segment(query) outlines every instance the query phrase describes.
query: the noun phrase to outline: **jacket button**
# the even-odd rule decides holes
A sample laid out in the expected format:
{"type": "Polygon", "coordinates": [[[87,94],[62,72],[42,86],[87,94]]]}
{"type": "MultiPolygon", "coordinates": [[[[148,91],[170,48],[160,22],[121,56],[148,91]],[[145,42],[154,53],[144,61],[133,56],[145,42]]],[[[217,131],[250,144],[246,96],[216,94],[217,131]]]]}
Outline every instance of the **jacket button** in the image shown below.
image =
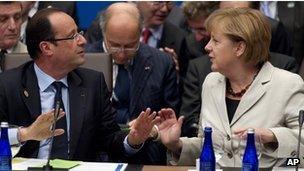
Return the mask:
{"type": "Polygon", "coordinates": [[[232,157],[233,159],[233,155],[230,151],[227,155],[229,156],[227,157],[231,159],[232,157]]]}
{"type": "Polygon", "coordinates": [[[296,154],[296,151],[292,151],[291,154],[291,156],[296,156],[297,152],[296,154]]]}

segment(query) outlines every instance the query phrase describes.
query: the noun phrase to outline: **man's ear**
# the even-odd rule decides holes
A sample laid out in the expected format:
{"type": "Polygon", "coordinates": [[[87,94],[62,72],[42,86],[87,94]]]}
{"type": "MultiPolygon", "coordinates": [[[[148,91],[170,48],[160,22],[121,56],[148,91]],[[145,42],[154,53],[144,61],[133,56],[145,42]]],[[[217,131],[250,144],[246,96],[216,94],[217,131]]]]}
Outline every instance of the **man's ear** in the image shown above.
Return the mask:
{"type": "Polygon", "coordinates": [[[240,41],[236,43],[236,53],[237,57],[241,57],[244,53],[246,48],[246,45],[244,41],[240,41]]]}
{"type": "Polygon", "coordinates": [[[52,45],[51,43],[46,41],[43,41],[39,43],[39,47],[41,51],[41,53],[47,56],[49,56],[53,54],[52,45]]]}

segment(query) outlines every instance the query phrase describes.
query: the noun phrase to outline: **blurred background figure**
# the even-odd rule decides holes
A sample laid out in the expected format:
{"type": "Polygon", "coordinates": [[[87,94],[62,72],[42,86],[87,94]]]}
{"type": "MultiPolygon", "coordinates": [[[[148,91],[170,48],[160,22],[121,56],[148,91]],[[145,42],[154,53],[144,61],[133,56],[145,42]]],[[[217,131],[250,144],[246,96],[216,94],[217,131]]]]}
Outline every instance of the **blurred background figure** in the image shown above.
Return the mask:
{"type": "MultiPolygon", "coordinates": [[[[287,55],[291,55],[292,53],[292,44],[291,39],[284,26],[282,22],[278,21],[267,16],[268,23],[269,21],[271,25],[271,38],[270,51],[278,53],[287,55]]],[[[221,1],[220,3],[220,7],[221,9],[228,8],[247,7],[258,10],[260,10],[260,2],[258,1],[221,1]]]]}
{"type": "Polygon", "coordinates": [[[4,71],[5,69],[4,67],[5,57],[7,53],[26,53],[27,51],[26,45],[22,43],[19,41],[21,25],[22,21],[22,7],[20,2],[8,1],[2,1],[4,2],[0,2],[0,72],[4,71]]]}
{"type": "Polygon", "coordinates": [[[190,2],[184,2],[182,6],[183,13],[185,17],[185,23],[184,27],[193,34],[191,34],[187,36],[186,41],[187,45],[192,57],[190,58],[194,58],[199,57],[207,53],[204,49],[204,48],[208,41],[209,41],[210,37],[209,33],[207,32],[205,28],[204,23],[208,16],[219,7],[219,2],[205,1],[192,1],[194,2],[188,1],[190,2]]]}
{"type": "Polygon", "coordinates": [[[26,45],[25,45],[19,41],[20,31],[22,20],[22,13],[21,8],[22,10],[21,3],[19,2],[9,2],[5,1],[7,2],[0,2],[0,18],[1,16],[0,25],[0,46],[1,52],[10,53],[23,53],[27,52],[26,45]]]}
{"type": "Polygon", "coordinates": [[[298,64],[301,64],[304,56],[304,50],[303,52],[304,46],[304,25],[303,18],[300,16],[304,16],[304,2],[298,1],[261,1],[261,6],[260,8],[263,13],[267,16],[283,23],[289,34],[291,39],[291,45],[293,45],[292,52],[292,56],[295,57],[298,64]]]}

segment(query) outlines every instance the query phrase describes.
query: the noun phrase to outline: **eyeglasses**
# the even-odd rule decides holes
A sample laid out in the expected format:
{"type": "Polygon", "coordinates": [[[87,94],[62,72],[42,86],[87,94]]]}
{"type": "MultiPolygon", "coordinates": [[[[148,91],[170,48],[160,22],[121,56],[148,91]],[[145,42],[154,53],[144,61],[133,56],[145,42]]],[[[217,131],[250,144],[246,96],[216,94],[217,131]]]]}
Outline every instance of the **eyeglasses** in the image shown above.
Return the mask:
{"type": "Polygon", "coordinates": [[[78,41],[83,37],[84,33],[84,31],[79,31],[81,32],[76,33],[70,37],[65,38],[53,39],[47,39],[47,41],[57,41],[70,40],[74,40],[78,41]]]}
{"type": "Polygon", "coordinates": [[[109,44],[106,38],[105,39],[105,44],[108,51],[113,54],[121,52],[129,53],[133,53],[137,51],[138,51],[140,45],[139,40],[136,45],[136,46],[131,48],[119,47],[114,47],[109,44]]]}
{"type": "Polygon", "coordinates": [[[170,1],[165,2],[167,1],[153,1],[155,2],[151,2],[152,6],[158,9],[163,7],[165,4],[168,9],[172,9],[174,6],[175,5],[174,2],[170,1]]]}

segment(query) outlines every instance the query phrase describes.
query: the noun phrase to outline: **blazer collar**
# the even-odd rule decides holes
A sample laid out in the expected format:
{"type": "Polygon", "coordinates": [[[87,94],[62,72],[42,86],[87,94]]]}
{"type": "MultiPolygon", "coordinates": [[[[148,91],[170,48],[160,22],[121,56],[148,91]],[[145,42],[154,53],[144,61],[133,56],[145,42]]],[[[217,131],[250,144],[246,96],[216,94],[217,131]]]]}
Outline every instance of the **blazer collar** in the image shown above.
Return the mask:
{"type": "Polygon", "coordinates": [[[35,62],[31,61],[25,64],[22,69],[21,84],[22,86],[20,94],[31,116],[33,122],[41,113],[41,109],[40,98],[38,82],[37,77],[34,70],[34,63],[35,62]]]}
{"type": "MultiPolygon", "coordinates": [[[[212,87],[210,91],[212,92],[213,101],[215,105],[215,109],[217,110],[217,114],[219,115],[214,115],[218,117],[220,122],[219,124],[221,124],[223,128],[223,130],[225,130],[228,135],[231,135],[228,117],[227,109],[225,101],[226,87],[226,80],[224,76],[222,75],[220,75],[216,81],[215,86],[212,87]]],[[[223,133],[225,134],[224,131],[223,133]]],[[[219,130],[221,130],[220,128],[219,130]]]]}
{"type": "Polygon", "coordinates": [[[86,107],[85,109],[87,91],[89,91],[83,86],[82,81],[83,83],[82,78],[78,75],[77,70],[72,70],[68,75],[68,82],[69,86],[68,88],[69,92],[70,110],[70,155],[73,156],[77,147],[78,140],[81,133],[86,107]]]}
{"type": "Polygon", "coordinates": [[[267,84],[271,79],[274,67],[268,62],[266,62],[263,66],[258,74],[252,84],[242,98],[240,102],[233,118],[230,124],[229,123],[227,109],[225,100],[226,88],[226,80],[225,76],[221,75],[217,78],[217,81],[215,85],[210,91],[212,91],[212,94],[218,115],[220,121],[223,127],[227,134],[231,135],[231,133],[230,129],[251,107],[258,102],[259,99],[263,96],[267,89],[266,86],[267,84]]]}
{"type": "Polygon", "coordinates": [[[255,79],[252,84],[242,98],[237,109],[230,125],[234,125],[250,108],[254,106],[265,93],[267,89],[267,84],[271,79],[274,67],[268,62],[266,62],[263,66],[255,79]]]}

